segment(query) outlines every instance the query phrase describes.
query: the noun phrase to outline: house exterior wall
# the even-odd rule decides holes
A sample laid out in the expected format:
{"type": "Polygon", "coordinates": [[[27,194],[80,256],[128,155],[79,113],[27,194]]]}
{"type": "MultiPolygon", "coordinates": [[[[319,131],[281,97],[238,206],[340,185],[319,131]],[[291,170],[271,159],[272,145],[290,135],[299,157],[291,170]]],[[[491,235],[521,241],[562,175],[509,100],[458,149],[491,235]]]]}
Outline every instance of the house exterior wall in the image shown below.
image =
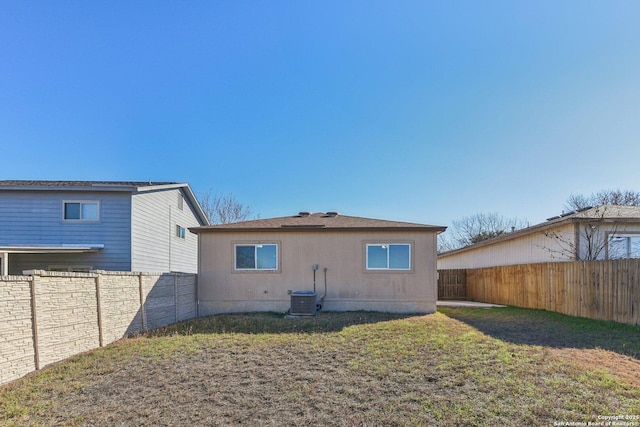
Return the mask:
{"type": "Polygon", "coordinates": [[[439,269],[483,268],[487,267],[548,262],[561,262],[572,261],[576,259],[575,252],[577,247],[579,251],[579,258],[583,260],[588,259],[588,244],[594,245],[599,249],[596,260],[607,260],[607,242],[611,233],[628,234],[640,233],[640,223],[594,223],[597,227],[596,232],[587,238],[585,227],[589,227],[590,223],[570,223],[542,231],[537,231],[515,238],[496,242],[491,244],[468,248],[460,252],[440,255],[437,264],[439,269]],[[554,235],[559,238],[550,237],[554,235]]]}
{"type": "Polygon", "coordinates": [[[608,249],[608,242],[612,235],[619,234],[627,235],[640,233],[640,223],[626,223],[615,223],[599,224],[595,223],[596,231],[591,237],[586,237],[589,233],[588,229],[593,223],[582,223],[577,225],[576,232],[581,259],[593,260],[587,255],[594,252],[597,256],[595,260],[605,260],[611,258],[608,249]]]}
{"type": "MultiPolygon", "coordinates": [[[[506,265],[526,264],[530,263],[567,261],[573,259],[567,250],[554,239],[547,237],[542,230],[516,238],[497,242],[493,244],[480,246],[455,253],[440,255],[437,262],[438,269],[450,269],[477,268],[506,265]]],[[[570,242],[576,241],[573,223],[551,230],[561,236],[562,240],[570,242]]]]}
{"type": "Polygon", "coordinates": [[[313,264],[318,264],[319,268],[316,273],[316,292],[320,298],[324,293],[324,277],[323,268],[327,268],[327,291],[323,309],[330,311],[365,310],[414,313],[435,311],[437,295],[436,255],[436,232],[409,232],[405,231],[381,232],[330,231],[246,232],[233,231],[218,233],[200,233],[199,282],[200,315],[233,312],[271,311],[284,312],[290,308],[290,291],[313,290],[313,264]],[[411,271],[366,271],[365,266],[366,243],[412,243],[411,271]],[[278,243],[279,263],[277,271],[252,272],[234,271],[234,246],[238,243],[278,243]]]}
{"type": "Polygon", "coordinates": [[[130,194],[126,193],[112,192],[42,191],[0,191],[0,245],[50,245],[73,244],[104,244],[104,248],[97,253],[74,254],[9,254],[9,274],[21,274],[22,270],[35,269],[47,269],[52,265],[60,264],[67,265],[87,265],[94,269],[117,270],[129,270],[131,266],[130,218],[131,214],[130,194]],[[99,201],[99,221],[77,222],[63,221],[63,201],[99,201]]]}
{"type": "Polygon", "coordinates": [[[189,232],[188,228],[201,225],[187,199],[183,198],[181,210],[179,201],[182,196],[181,189],[177,189],[137,193],[132,195],[132,214],[131,219],[132,271],[163,272],[173,271],[195,273],[197,269],[198,250],[197,235],[189,232]],[[176,236],[176,225],[183,227],[186,235],[182,238],[176,236]]]}

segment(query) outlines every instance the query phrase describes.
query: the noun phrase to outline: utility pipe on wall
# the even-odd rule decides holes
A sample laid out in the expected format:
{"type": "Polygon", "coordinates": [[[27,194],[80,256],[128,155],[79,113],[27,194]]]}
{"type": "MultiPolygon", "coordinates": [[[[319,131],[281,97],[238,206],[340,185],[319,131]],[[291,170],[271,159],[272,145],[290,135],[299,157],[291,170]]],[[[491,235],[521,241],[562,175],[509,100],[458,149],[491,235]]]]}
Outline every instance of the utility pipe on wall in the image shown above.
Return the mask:
{"type": "Polygon", "coordinates": [[[314,294],[316,291],[316,271],[317,271],[319,267],[318,264],[313,264],[312,268],[313,270],[313,288],[314,294]]]}
{"type": "MultiPolygon", "coordinates": [[[[321,296],[320,301],[317,305],[316,303],[316,308],[318,311],[321,310],[327,293],[327,274],[328,268],[324,266],[323,270],[324,274],[324,293],[322,297],[321,296]]],[[[314,287],[314,293],[315,291],[315,285],[314,287]]]]}

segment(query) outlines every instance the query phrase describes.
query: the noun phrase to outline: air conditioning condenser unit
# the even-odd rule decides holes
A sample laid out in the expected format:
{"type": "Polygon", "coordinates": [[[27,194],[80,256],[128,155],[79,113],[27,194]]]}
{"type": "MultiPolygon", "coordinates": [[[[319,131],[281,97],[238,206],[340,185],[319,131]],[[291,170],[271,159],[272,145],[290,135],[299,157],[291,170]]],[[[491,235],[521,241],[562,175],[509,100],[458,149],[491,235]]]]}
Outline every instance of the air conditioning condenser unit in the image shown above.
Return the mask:
{"type": "Polygon", "coordinates": [[[290,315],[304,315],[311,316],[316,315],[317,300],[317,296],[316,292],[310,291],[295,291],[291,293],[291,300],[290,315]]]}

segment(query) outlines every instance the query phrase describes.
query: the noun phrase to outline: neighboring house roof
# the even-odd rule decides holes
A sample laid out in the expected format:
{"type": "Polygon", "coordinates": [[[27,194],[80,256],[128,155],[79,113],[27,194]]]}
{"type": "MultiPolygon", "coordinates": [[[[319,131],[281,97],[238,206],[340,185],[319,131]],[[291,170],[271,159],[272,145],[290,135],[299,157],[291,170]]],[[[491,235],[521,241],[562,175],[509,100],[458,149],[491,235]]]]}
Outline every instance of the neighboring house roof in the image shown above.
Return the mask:
{"type": "Polygon", "coordinates": [[[141,193],[151,191],[181,188],[189,202],[194,209],[196,215],[201,223],[207,225],[209,224],[207,217],[188,183],[169,182],[115,181],[65,181],[43,180],[0,180],[0,191],[54,191],[58,190],[71,191],[118,191],[134,193],[141,193]]]}
{"type": "Polygon", "coordinates": [[[494,238],[461,248],[439,254],[439,257],[444,257],[455,254],[514,239],[527,235],[544,231],[561,226],[574,223],[592,222],[594,221],[611,223],[614,222],[622,223],[627,222],[640,222],[640,207],[631,206],[601,205],[601,206],[586,208],[579,211],[573,211],[549,218],[545,222],[512,232],[506,233],[494,238]]]}
{"type": "Polygon", "coordinates": [[[70,187],[91,188],[95,188],[99,187],[103,188],[110,187],[112,188],[143,187],[169,185],[179,184],[175,182],[159,182],[125,181],[66,181],[44,180],[0,180],[0,189],[18,189],[28,187],[31,189],[39,187],[47,188],[56,187],[70,187]]]}
{"type": "Polygon", "coordinates": [[[337,212],[317,213],[301,212],[297,215],[265,219],[261,219],[232,223],[190,228],[193,233],[213,232],[266,231],[381,231],[418,231],[443,232],[447,227],[412,223],[382,220],[341,215],[337,212]]]}
{"type": "Polygon", "coordinates": [[[581,222],[596,219],[610,222],[613,221],[623,221],[636,220],[640,219],[640,207],[632,206],[602,205],[601,206],[593,207],[574,212],[570,212],[559,216],[547,219],[547,221],[560,221],[567,218],[574,222],[579,221],[581,222]]]}

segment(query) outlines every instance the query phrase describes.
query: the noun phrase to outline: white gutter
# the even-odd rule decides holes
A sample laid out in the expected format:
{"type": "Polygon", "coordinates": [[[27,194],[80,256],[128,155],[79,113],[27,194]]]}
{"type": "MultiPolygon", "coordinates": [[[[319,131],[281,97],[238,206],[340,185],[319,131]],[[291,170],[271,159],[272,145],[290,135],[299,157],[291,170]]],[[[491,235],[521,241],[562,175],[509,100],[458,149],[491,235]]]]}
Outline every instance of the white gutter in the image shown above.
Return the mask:
{"type": "MultiPolygon", "coordinates": [[[[64,244],[60,245],[22,245],[0,246],[0,253],[6,254],[17,253],[76,253],[97,252],[104,249],[104,244],[64,244]]],[[[5,262],[3,256],[3,263],[5,262]]]]}

